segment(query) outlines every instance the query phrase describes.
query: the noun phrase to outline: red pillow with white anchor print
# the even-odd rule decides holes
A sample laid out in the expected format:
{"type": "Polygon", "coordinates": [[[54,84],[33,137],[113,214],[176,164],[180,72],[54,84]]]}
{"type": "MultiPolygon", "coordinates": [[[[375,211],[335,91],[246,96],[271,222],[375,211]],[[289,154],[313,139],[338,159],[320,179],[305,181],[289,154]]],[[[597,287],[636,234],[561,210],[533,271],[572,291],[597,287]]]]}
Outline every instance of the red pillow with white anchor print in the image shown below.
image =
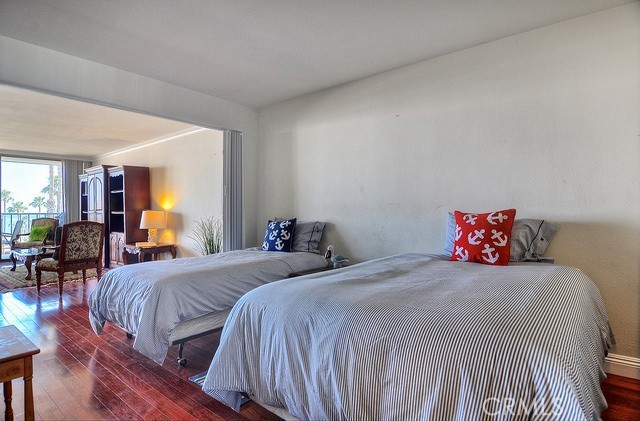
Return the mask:
{"type": "Polygon", "coordinates": [[[511,234],[516,212],[515,208],[487,213],[463,213],[455,210],[456,228],[454,238],[453,254],[449,260],[454,261],[461,261],[476,262],[489,265],[508,265],[510,256],[510,248],[511,234]]]}

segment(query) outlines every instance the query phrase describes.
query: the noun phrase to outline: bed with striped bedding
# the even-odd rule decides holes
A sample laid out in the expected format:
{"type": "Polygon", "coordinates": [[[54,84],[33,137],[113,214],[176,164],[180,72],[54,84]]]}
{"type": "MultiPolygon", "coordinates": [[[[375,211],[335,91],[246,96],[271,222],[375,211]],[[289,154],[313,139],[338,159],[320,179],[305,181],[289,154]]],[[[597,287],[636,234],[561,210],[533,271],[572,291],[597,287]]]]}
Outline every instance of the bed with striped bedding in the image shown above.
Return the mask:
{"type": "Polygon", "coordinates": [[[594,283],[576,268],[546,264],[514,264],[504,267],[446,261],[436,256],[408,254],[384,258],[325,273],[265,285],[243,296],[231,311],[202,390],[238,411],[241,391],[262,404],[283,409],[300,419],[573,419],[598,419],[606,404],[599,385],[605,375],[603,369],[604,357],[614,341],[600,293],[594,283]]]}
{"type": "Polygon", "coordinates": [[[133,347],[159,364],[163,363],[170,344],[173,330],[187,322],[196,320],[204,316],[228,311],[243,294],[259,286],[285,278],[293,272],[305,271],[326,266],[327,262],[322,255],[308,252],[280,252],[262,251],[257,248],[251,248],[198,257],[174,259],[128,265],[111,270],[105,274],[90,295],[88,301],[90,322],[96,334],[100,334],[106,321],[112,322],[135,336],[133,347]]]}

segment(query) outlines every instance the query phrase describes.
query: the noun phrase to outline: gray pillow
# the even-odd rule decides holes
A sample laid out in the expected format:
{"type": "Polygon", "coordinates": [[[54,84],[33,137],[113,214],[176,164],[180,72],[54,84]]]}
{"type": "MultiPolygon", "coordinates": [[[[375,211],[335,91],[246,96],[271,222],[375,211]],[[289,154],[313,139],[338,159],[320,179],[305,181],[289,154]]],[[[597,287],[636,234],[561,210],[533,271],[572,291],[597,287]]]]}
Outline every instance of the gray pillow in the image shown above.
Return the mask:
{"type": "Polygon", "coordinates": [[[295,228],[291,252],[309,252],[319,254],[320,252],[318,248],[323,232],[325,226],[324,222],[315,221],[311,222],[298,222],[295,228]]]}
{"type": "MultiPolygon", "coordinates": [[[[538,261],[543,255],[558,229],[558,226],[548,221],[535,219],[516,219],[512,228],[510,250],[510,261],[538,261]]],[[[453,248],[456,222],[453,213],[448,213],[445,244],[443,254],[450,257],[453,253],[453,248]]]]}
{"type": "Polygon", "coordinates": [[[511,243],[510,249],[511,251],[510,261],[538,261],[543,255],[558,229],[557,225],[545,220],[529,219],[516,219],[512,228],[511,243]]]}

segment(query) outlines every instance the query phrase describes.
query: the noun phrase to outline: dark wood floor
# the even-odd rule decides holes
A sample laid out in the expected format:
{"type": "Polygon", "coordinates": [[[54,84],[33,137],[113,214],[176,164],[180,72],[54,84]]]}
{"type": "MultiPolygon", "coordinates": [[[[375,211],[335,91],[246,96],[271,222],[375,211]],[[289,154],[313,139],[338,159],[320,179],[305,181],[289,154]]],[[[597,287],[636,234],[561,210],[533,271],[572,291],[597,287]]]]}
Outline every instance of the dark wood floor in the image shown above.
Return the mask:
{"type": "MultiPolygon", "coordinates": [[[[243,419],[279,419],[253,402],[243,405],[240,415],[202,392],[199,387],[188,381],[188,377],[206,370],[217,346],[219,335],[211,335],[188,343],[185,347],[185,356],[189,361],[186,367],[180,367],[175,362],[178,347],[172,347],[164,364],[160,366],[132,349],[132,343],[120,329],[108,324],[100,336],[95,335],[88,321],[87,295],[95,286],[95,281],[89,281],[85,290],[81,282],[65,284],[63,298],[59,298],[56,287],[43,287],[39,298],[34,287],[0,294],[0,325],[14,324],[42,350],[34,359],[34,374],[33,381],[36,419],[164,419],[196,420],[243,419]]],[[[13,380],[13,409],[17,419],[24,419],[22,380],[13,380]]],[[[5,413],[0,403],[0,417],[5,413]]]]}
{"type": "Polygon", "coordinates": [[[614,420],[623,420],[636,421],[640,420],[640,380],[637,380],[609,374],[607,379],[602,385],[602,389],[609,405],[609,408],[603,412],[602,417],[603,421],[614,420]]]}
{"type": "MultiPolygon", "coordinates": [[[[162,367],[132,349],[132,340],[128,340],[120,329],[107,325],[102,335],[95,335],[88,322],[86,297],[95,286],[90,280],[85,288],[81,283],[65,284],[63,298],[59,298],[56,287],[43,287],[39,298],[34,288],[24,289],[0,295],[0,325],[14,324],[41,348],[42,352],[34,357],[34,393],[37,419],[212,419],[278,419],[273,415],[252,402],[244,405],[240,414],[236,413],[203,393],[197,386],[188,381],[188,377],[206,370],[219,341],[216,334],[186,344],[185,355],[189,360],[187,367],[179,367],[175,362],[178,347],[172,347],[162,367]]],[[[602,416],[604,420],[640,420],[640,381],[611,376],[602,386],[610,407],[602,416]]],[[[24,419],[22,380],[14,380],[13,388],[14,392],[13,407],[17,419],[24,419]]]]}

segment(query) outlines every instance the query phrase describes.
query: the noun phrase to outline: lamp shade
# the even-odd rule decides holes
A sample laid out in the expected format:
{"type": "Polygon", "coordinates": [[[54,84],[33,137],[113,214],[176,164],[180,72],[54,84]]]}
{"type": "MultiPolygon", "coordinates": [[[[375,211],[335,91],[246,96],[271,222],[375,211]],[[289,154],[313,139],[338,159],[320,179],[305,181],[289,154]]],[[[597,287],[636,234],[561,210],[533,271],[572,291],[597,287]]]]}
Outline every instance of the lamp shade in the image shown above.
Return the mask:
{"type": "Polygon", "coordinates": [[[142,213],[140,225],[140,229],[162,229],[166,228],[166,220],[164,211],[144,210],[142,213]]]}

